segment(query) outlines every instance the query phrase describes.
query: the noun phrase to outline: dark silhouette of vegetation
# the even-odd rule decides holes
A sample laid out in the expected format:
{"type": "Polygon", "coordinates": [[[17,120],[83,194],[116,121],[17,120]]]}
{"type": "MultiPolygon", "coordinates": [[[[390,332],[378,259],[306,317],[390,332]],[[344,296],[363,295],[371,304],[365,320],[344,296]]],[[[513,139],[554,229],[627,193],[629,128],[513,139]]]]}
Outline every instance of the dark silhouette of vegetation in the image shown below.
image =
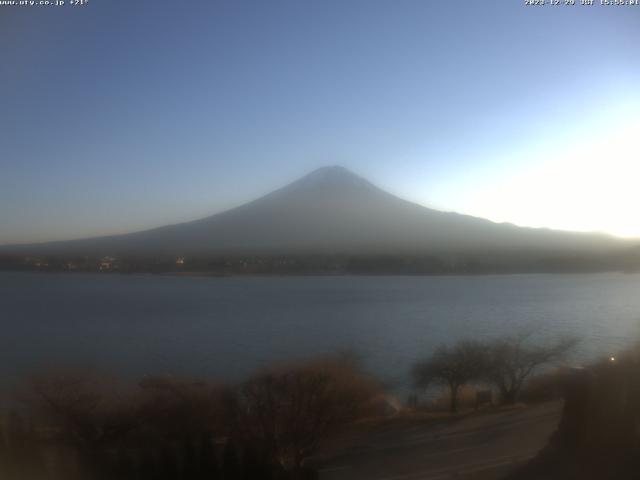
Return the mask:
{"type": "Polygon", "coordinates": [[[41,476],[44,472],[44,465],[42,455],[38,448],[38,439],[34,424],[17,411],[11,411],[0,422],[0,478],[21,478],[29,476],[34,477],[41,476]]]}
{"type": "Polygon", "coordinates": [[[0,271],[136,273],[212,275],[216,276],[239,275],[431,275],[535,273],[629,271],[638,271],[640,267],[640,257],[638,247],[610,253],[595,253],[579,255],[568,253],[544,256],[527,254],[507,254],[490,250],[472,253],[424,254],[340,254],[314,253],[300,254],[292,253],[276,255],[262,254],[219,254],[183,256],[179,254],[173,255],[101,255],[81,256],[74,254],[0,254],[0,271]]]}
{"type": "Polygon", "coordinates": [[[259,451],[266,453],[269,458],[277,460],[279,467],[299,473],[303,466],[303,460],[317,449],[321,441],[337,427],[351,422],[361,415],[368,402],[377,392],[375,385],[358,371],[355,365],[332,359],[324,359],[299,366],[285,367],[260,373],[247,381],[237,393],[235,418],[238,424],[238,431],[245,437],[258,442],[259,451]]]}
{"type": "Polygon", "coordinates": [[[626,352],[586,368],[571,369],[558,375],[565,399],[562,417],[558,429],[542,452],[528,464],[515,472],[509,478],[515,480],[536,480],[542,478],[553,480],[637,479],[640,471],[640,432],[638,428],[640,420],[640,345],[626,352]]]}
{"type": "Polygon", "coordinates": [[[521,334],[515,336],[499,338],[489,343],[486,348],[487,354],[484,377],[497,388],[502,404],[511,404],[515,403],[526,379],[530,377],[539,367],[561,359],[569,352],[578,341],[574,338],[562,339],[549,345],[530,345],[530,334],[521,334]]]}
{"type": "Polygon", "coordinates": [[[413,375],[416,386],[425,389],[433,385],[447,387],[450,398],[450,411],[455,414],[458,409],[458,399],[460,388],[471,383],[494,385],[499,392],[501,404],[514,404],[526,380],[540,367],[562,358],[576,344],[576,339],[563,339],[555,343],[544,345],[533,345],[529,344],[530,334],[521,334],[513,337],[507,336],[488,342],[463,340],[451,347],[441,346],[427,359],[416,363],[413,367],[413,375]]]}
{"type": "Polygon", "coordinates": [[[25,400],[22,414],[14,413],[0,420],[0,478],[20,479],[111,480],[163,480],[312,479],[316,474],[303,463],[328,436],[366,413],[364,408],[377,392],[375,384],[354,365],[341,358],[325,358],[269,370],[258,374],[238,386],[227,386],[205,381],[195,381],[167,376],[145,377],[138,385],[126,388],[102,377],[82,375],[48,376],[34,379],[32,392],[25,400]]]}
{"type": "Polygon", "coordinates": [[[450,396],[450,412],[455,413],[458,409],[458,392],[461,387],[483,376],[485,366],[486,350],[485,346],[479,342],[469,341],[462,341],[452,347],[444,346],[439,347],[431,357],[414,365],[413,372],[416,385],[424,389],[434,384],[448,387],[450,396]]]}

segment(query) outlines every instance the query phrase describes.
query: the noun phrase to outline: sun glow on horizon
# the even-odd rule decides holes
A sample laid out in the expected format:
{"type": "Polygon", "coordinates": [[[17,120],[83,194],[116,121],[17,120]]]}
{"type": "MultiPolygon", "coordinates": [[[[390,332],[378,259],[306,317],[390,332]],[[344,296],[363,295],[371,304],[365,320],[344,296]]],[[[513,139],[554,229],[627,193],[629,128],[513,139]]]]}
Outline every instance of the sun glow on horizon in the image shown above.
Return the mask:
{"type": "Polygon", "coordinates": [[[606,233],[625,238],[640,238],[640,216],[637,209],[640,204],[640,119],[635,116],[631,120],[607,129],[599,128],[587,129],[588,133],[573,138],[570,143],[560,148],[547,148],[543,152],[536,151],[534,159],[513,159],[521,168],[496,175],[488,184],[469,185],[464,195],[463,204],[458,206],[458,211],[500,222],[508,222],[523,226],[542,227],[564,230],[606,233]]]}

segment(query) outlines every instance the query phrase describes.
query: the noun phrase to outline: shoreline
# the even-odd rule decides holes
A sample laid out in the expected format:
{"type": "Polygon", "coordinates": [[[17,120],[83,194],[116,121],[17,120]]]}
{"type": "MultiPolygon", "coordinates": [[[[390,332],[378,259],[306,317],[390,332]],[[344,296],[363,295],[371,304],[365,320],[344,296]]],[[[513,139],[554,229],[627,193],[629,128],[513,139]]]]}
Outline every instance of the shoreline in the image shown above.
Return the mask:
{"type": "Polygon", "coordinates": [[[86,270],[80,271],[56,270],[0,269],[0,274],[7,273],[58,275],[90,275],[113,276],[143,276],[189,278],[285,278],[318,277],[329,278],[352,277],[405,277],[409,278],[422,277],[491,277],[502,276],[559,275],[563,276],[578,275],[594,275],[611,274],[634,275],[640,274],[640,270],[619,270],[583,271],[521,271],[505,272],[495,271],[462,273],[458,272],[444,273],[422,273],[388,272],[381,273],[371,272],[362,273],[352,272],[330,272],[280,273],[263,273],[255,272],[247,273],[206,271],[178,272],[120,271],[90,271],[86,270]]]}

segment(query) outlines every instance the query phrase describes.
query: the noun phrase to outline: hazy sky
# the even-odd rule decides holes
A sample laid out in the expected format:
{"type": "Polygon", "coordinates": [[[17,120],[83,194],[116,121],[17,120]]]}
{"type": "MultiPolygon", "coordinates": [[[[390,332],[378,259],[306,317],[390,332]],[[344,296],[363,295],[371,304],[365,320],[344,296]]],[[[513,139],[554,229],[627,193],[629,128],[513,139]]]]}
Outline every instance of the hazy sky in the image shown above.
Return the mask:
{"type": "Polygon", "coordinates": [[[201,217],[237,205],[282,185],[324,164],[342,164],[402,197],[427,205],[525,225],[640,235],[640,7],[525,7],[521,0],[482,1],[390,0],[195,1],[90,0],[86,7],[0,7],[0,40],[4,50],[0,70],[0,243],[49,240],[123,232],[201,217]]]}

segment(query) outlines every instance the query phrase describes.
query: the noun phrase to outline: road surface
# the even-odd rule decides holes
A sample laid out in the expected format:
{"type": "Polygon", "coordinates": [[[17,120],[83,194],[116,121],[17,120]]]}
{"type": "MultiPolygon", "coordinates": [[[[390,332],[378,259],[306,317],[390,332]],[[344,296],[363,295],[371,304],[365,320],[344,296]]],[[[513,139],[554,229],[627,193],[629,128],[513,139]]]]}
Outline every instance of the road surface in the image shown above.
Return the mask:
{"type": "Polygon", "coordinates": [[[543,405],[506,410],[487,411],[433,424],[384,426],[376,428],[369,432],[352,437],[347,444],[326,452],[313,461],[320,471],[320,480],[444,480],[453,478],[468,480],[491,480],[501,478],[514,468],[535,456],[546,444],[551,434],[555,431],[561,415],[562,402],[552,402],[543,405]]]}

